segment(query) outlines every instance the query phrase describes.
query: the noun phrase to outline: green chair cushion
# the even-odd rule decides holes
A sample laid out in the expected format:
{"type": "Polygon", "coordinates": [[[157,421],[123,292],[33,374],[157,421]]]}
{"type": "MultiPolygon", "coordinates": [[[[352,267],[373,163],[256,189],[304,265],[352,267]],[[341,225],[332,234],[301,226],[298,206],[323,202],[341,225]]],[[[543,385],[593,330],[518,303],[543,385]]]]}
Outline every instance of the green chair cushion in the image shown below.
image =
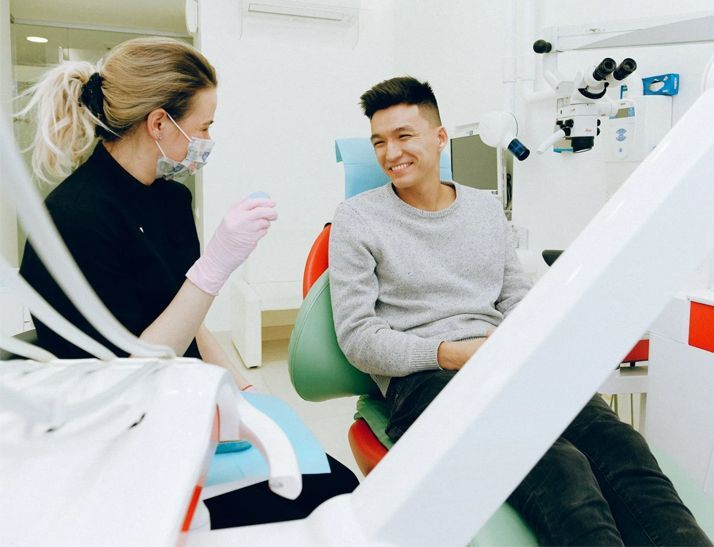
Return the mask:
{"type": "Polygon", "coordinates": [[[653,447],[651,448],[661,468],[673,483],[680,497],[693,514],[702,530],[708,535],[710,539],[714,539],[714,500],[705,493],[702,488],[697,485],[672,458],[653,447]]]}
{"type": "Polygon", "coordinates": [[[326,270],[313,285],[300,308],[290,340],[288,351],[288,362],[290,377],[295,389],[303,399],[311,401],[321,401],[339,397],[368,394],[379,396],[379,390],[369,375],[360,371],[350,364],[339,347],[334,328],[328,273],[326,270]]]}
{"type": "Polygon", "coordinates": [[[473,539],[469,542],[468,547],[487,546],[538,546],[537,538],[525,522],[519,515],[514,508],[507,503],[503,503],[499,508],[484,525],[473,539]]]}
{"type": "Polygon", "coordinates": [[[388,409],[386,401],[382,398],[366,396],[361,396],[358,400],[356,407],[358,408],[354,419],[363,418],[380,442],[385,448],[390,449],[394,443],[387,435],[385,431],[388,419],[388,409]]]}

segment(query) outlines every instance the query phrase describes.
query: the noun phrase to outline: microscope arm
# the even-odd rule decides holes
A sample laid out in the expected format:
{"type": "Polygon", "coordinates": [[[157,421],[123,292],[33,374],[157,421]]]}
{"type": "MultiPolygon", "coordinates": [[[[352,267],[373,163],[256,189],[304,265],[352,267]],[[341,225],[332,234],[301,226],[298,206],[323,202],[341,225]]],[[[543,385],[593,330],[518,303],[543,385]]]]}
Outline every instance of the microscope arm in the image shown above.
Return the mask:
{"type": "Polygon", "coordinates": [[[541,143],[538,147],[536,151],[538,154],[542,154],[550,148],[553,144],[562,139],[566,136],[565,132],[561,129],[559,129],[556,131],[541,143]]]}

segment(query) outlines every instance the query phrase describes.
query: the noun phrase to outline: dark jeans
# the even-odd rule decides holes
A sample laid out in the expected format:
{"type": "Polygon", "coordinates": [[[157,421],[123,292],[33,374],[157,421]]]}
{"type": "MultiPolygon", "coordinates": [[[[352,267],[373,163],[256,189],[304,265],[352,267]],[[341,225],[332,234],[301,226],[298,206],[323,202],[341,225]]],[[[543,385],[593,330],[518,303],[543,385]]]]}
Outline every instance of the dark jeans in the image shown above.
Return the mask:
{"type": "MultiPolygon", "coordinates": [[[[589,402],[507,500],[531,527],[541,545],[684,545],[695,546],[712,544],[678,496],[671,482],[661,471],[644,438],[629,425],[622,422],[597,394],[589,402]]],[[[391,380],[387,394],[391,412],[386,433],[396,441],[456,373],[449,371],[426,371],[391,380]]]]}

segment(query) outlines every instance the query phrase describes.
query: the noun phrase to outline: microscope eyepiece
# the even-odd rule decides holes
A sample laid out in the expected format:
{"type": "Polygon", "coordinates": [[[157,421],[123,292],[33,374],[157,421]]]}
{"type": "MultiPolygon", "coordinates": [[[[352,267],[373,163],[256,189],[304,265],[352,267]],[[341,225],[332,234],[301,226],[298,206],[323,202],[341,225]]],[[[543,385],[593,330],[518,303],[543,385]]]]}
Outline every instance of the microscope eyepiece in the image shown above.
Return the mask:
{"type": "Polygon", "coordinates": [[[613,78],[618,81],[622,80],[626,78],[636,70],[637,64],[634,59],[630,58],[625,58],[620,64],[613,73],[613,78]]]}
{"type": "Polygon", "coordinates": [[[605,58],[599,63],[593,72],[592,76],[595,80],[600,81],[604,80],[607,76],[615,71],[617,65],[613,58],[605,58]]]}

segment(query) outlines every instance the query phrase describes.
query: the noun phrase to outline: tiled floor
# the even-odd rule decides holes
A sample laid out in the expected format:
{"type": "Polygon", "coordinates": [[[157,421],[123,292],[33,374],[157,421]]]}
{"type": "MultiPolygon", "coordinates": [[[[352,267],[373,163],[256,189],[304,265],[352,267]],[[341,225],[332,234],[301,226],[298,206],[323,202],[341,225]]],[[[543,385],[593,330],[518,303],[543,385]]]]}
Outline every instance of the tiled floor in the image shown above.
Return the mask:
{"type": "Polygon", "coordinates": [[[263,365],[257,368],[246,369],[231,342],[229,333],[216,333],[216,337],[233,362],[238,372],[257,388],[259,392],[275,395],[290,405],[307,425],[329,454],[348,467],[361,479],[362,475],[353,458],[347,439],[347,431],[352,423],[357,397],[344,398],[315,403],[302,400],[292,387],[287,370],[287,351],[288,339],[263,342],[263,365]]]}

